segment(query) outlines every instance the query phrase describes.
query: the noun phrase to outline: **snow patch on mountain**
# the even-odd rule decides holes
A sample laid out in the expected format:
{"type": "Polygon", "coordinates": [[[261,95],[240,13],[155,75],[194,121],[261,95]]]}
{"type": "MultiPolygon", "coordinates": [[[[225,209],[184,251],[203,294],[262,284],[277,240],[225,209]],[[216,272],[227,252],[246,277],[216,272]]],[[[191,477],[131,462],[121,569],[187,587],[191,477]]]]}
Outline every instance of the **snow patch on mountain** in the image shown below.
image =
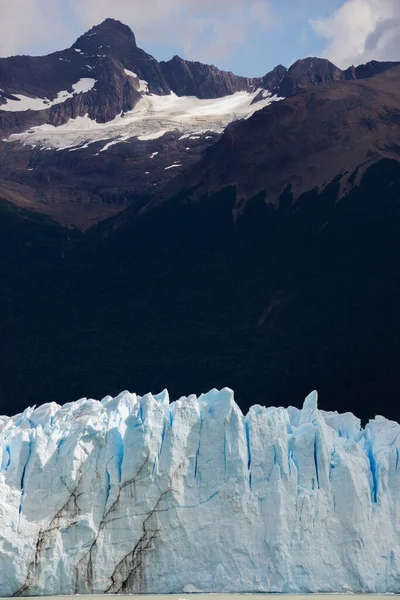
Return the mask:
{"type": "Polygon", "coordinates": [[[328,413],[318,410],[316,392],[307,398],[302,409],[253,406],[245,417],[235,402],[233,392],[226,388],[169,402],[168,392],[140,397],[128,392],[98,401],[86,398],[63,406],[52,403],[29,409],[14,417],[0,417],[0,584],[1,595],[133,593],[181,593],[190,589],[217,592],[361,592],[398,593],[400,589],[400,425],[378,416],[363,429],[353,414],[328,413]]]}
{"type": "Polygon", "coordinates": [[[122,113],[110,122],[98,123],[87,116],[71,119],[65,124],[57,127],[47,124],[34,127],[23,133],[13,134],[3,141],[18,141],[31,146],[49,147],[58,149],[76,147],[102,141],[136,138],[142,141],[156,139],[169,132],[176,131],[188,136],[192,134],[202,134],[212,131],[221,133],[228,124],[236,119],[243,118],[282,98],[270,94],[255,104],[251,104],[260,91],[259,89],[252,93],[240,92],[221,98],[204,100],[196,97],[180,97],[174,94],[160,96],[152,94],[144,95],[132,111],[122,113]]]}
{"type": "Polygon", "coordinates": [[[92,78],[81,78],[78,82],[72,85],[72,92],[64,91],[60,91],[55,99],[51,100],[47,98],[33,98],[19,94],[14,94],[15,100],[7,99],[6,103],[0,105],[0,111],[13,112],[18,112],[31,110],[36,111],[45,110],[55,105],[60,104],[73,97],[74,95],[88,92],[93,89],[97,81],[92,78]]]}
{"type": "Polygon", "coordinates": [[[137,137],[138,140],[142,141],[146,141],[158,139],[164,136],[169,131],[165,130],[160,130],[162,131],[156,131],[156,132],[143,135],[137,137]]]}
{"type": "Polygon", "coordinates": [[[144,93],[148,93],[149,89],[148,82],[139,78],[137,74],[127,69],[124,69],[125,74],[137,80],[138,84],[138,91],[144,93]]]}

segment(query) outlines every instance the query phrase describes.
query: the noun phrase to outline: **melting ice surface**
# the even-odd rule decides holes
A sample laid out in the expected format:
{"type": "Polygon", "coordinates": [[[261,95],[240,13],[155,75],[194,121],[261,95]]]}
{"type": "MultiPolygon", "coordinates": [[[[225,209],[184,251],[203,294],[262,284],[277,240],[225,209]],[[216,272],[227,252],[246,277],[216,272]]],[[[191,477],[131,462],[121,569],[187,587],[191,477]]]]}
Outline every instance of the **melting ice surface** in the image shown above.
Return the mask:
{"type": "Polygon", "coordinates": [[[128,392],[99,401],[88,399],[60,406],[53,402],[0,421],[0,595],[124,592],[170,593],[206,592],[400,592],[400,518],[399,469],[400,425],[378,416],[362,429],[356,416],[318,411],[315,391],[306,399],[302,410],[253,406],[244,417],[229,388],[199,396],[188,396],[170,404],[167,392],[139,397],[128,392]]]}
{"type": "MultiPolygon", "coordinates": [[[[179,97],[173,93],[163,96],[151,94],[144,95],[132,111],[119,115],[112,121],[105,123],[99,123],[86,116],[73,119],[58,127],[46,124],[34,127],[28,131],[12,135],[4,141],[20,141],[24,144],[46,148],[69,149],[73,150],[85,147],[94,142],[105,140],[113,140],[112,144],[108,143],[106,148],[134,137],[142,141],[156,139],[171,131],[178,131],[184,134],[199,133],[210,131],[222,132],[229,123],[239,118],[246,117],[270,104],[270,103],[281,99],[268,93],[261,101],[251,104],[260,91],[256,89],[254,93],[240,92],[221,98],[204,100],[196,97],[179,97]]],[[[146,82],[139,80],[141,90],[146,82]]],[[[128,72],[133,78],[135,73],[128,72]]]]}
{"type": "Polygon", "coordinates": [[[0,111],[13,112],[18,112],[30,110],[38,111],[47,109],[55,105],[60,104],[73,97],[75,94],[86,93],[92,89],[96,83],[96,80],[92,78],[81,78],[77,83],[72,85],[72,92],[64,91],[60,91],[54,100],[50,100],[46,98],[33,98],[19,94],[15,94],[14,97],[18,99],[16,100],[7,99],[6,103],[0,105],[0,111]]]}

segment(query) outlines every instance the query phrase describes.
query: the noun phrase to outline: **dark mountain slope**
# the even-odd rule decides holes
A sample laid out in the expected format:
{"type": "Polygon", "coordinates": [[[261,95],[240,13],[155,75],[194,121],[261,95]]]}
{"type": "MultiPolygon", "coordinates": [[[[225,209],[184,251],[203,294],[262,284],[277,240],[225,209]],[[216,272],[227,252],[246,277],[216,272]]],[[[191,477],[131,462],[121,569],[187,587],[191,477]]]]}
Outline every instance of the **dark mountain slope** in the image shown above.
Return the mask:
{"type": "Polygon", "coordinates": [[[289,192],[282,196],[278,208],[266,206],[263,193],[251,199],[242,218],[234,224],[231,217],[236,198],[232,187],[195,204],[187,203],[185,195],[120,227],[115,234],[101,227],[90,231],[79,245],[45,269],[41,264],[8,283],[10,310],[2,328],[0,396],[8,413],[30,404],[53,400],[64,402],[83,395],[102,396],[128,387],[142,393],[168,387],[174,396],[227,385],[235,389],[242,408],[255,402],[271,404],[299,404],[306,393],[317,386],[321,393],[322,409],[352,410],[366,418],[379,412],[398,420],[397,398],[400,381],[397,365],[400,358],[400,324],[398,316],[400,251],[397,233],[400,225],[400,168],[396,161],[380,161],[368,169],[359,185],[338,202],[339,180],[332,181],[319,195],[315,190],[302,195],[294,205],[289,192]]]}
{"type": "Polygon", "coordinates": [[[228,126],[222,137],[190,171],[174,179],[157,201],[162,201],[177,194],[181,189],[193,189],[188,195],[195,201],[209,191],[215,192],[226,186],[236,186],[236,201],[234,215],[243,212],[248,200],[261,191],[266,190],[268,203],[276,204],[282,192],[290,185],[295,197],[314,187],[321,188],[339,174],[343,173],[341,193],[358,182],[366,167],[382,157],[399,159],[400,140],[398,130],[400,122],[400,67],[396,67],[370,79],[355,81],[340,81],[303,90],[295,96],[269,106],[254,114],[251,119],[238,121],[228,126]],[[347,179],[353,173],[353,179],[347,179]]]}

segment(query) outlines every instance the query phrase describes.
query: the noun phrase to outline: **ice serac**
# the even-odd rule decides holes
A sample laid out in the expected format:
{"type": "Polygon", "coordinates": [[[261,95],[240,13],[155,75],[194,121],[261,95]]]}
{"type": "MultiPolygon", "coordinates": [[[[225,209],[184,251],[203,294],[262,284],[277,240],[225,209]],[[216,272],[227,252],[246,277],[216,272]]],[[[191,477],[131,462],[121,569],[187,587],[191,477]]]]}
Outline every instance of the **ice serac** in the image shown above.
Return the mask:
{"type": "Polygon", "coordinates": [[[13,417],[0,417],[0,595],[147,592],[181,593],[196,590],[215,592],[400,592],[400,498],[399,489],[400,425],[378,416],[363,429],[355,416],[318,411],[316,391],[307,398],[302,409],[253,406],[245,417],[228,388],[169,402],[168,392],[140,397],[127,392],[98,401],[85,399],[62,406],[47,404],[13,417]]]}

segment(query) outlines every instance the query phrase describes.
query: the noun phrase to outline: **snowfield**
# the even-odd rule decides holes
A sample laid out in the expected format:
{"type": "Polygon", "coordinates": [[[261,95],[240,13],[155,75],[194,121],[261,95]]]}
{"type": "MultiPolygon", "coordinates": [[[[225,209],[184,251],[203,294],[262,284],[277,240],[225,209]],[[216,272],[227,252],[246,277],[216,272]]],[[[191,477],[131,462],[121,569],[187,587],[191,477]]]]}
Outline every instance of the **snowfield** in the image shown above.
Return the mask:
{"type": "Polygon", "coordinates": [[[28,410],[12,418],[0,416],[0,591],[2,595],[73,594],[113,592],[182,593],[192,590],[212,592],[365,592],[396,593],[400,592],[400,425],[378,416],[363,429],[355,415],[318,411],[316,392],[307,398],[302,409],[253,406],[244,417],[229,388],[199,396],[188,396],[170,404],[167,392],[141,397],[127,392],[98,401],[85,399],[62,406],[52,403],[28,410]]]}
{"type": "Polygon", "coordinates": [[[76,149],[103,140],[118,143],[134,137],[142,141],[156,139],[174,130],[186,134],[202,134],[210,131],[222,132],[229,123],[237,119],[247,117],[273,102],[281,99],[276,96],[268,95],[252,106],[252,102],[259,92],[257,89],[254,93],[240,92],[222,98],[203,100],[196,97],[179,97],[173,93],[163,96],[145,94],[133,110],[119,115],[112,121],[105,123],[98,123],[87,116],[71,119],[65,124],[57,127],[46,124],[35,127],[26,132],[13,134],[4,141],[19,141],[27,145],[39,146],[43,149],[76,149]]]}
{"type": "Polygon", "coordinates": [[[60,91],[55,99],[53,100],[37,98],[33,98],[19,94],[13,94],[19,100],[13,100],[7,99],[6,104],[0,104],[0,111],[13,112],[18,112],[31,110],[36,111],[45,110],[55,105],[60,104],[77,94],[86,93],[93,89],[97,81],[92,78],[81,78],[77,83],[72,85],[72,92],[64,91],[60,91]]]}

